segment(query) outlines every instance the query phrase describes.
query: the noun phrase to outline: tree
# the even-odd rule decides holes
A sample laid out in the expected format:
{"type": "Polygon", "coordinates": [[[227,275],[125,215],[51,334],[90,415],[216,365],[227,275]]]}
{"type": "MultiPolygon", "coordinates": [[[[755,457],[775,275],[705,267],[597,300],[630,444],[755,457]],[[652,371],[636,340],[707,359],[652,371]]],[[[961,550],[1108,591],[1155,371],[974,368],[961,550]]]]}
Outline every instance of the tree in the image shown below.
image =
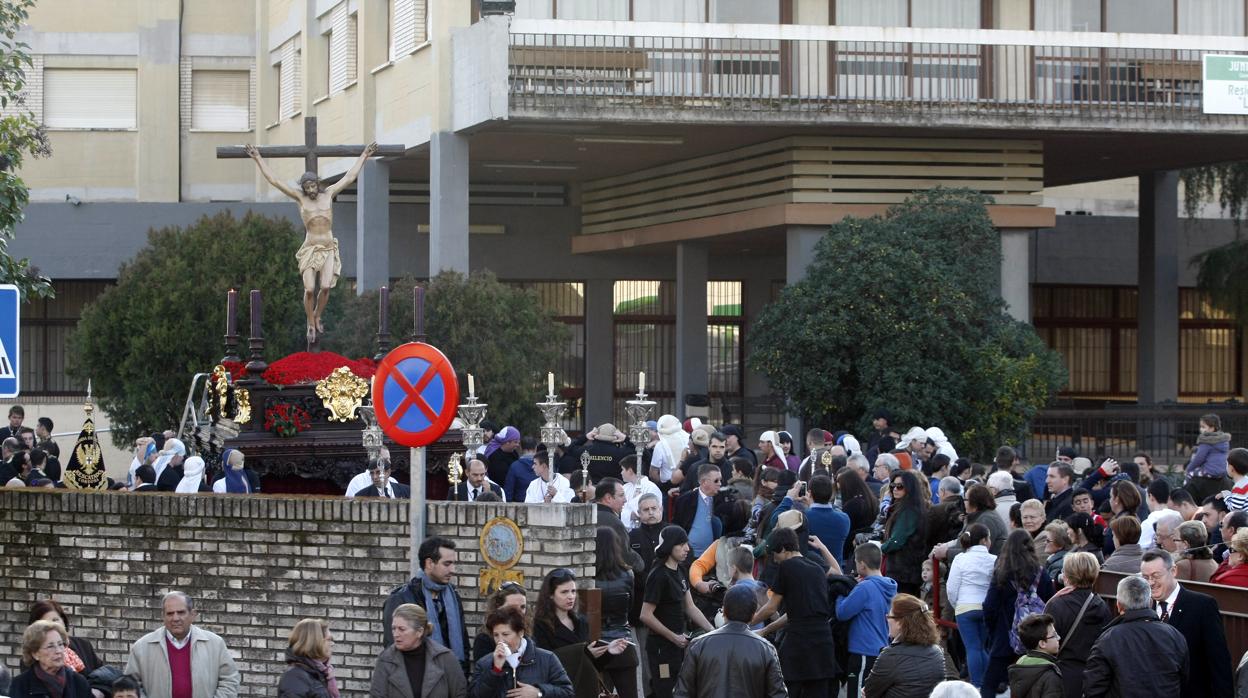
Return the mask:
{"type": "Polygon", "coordinates": [[[1248,320],[1248,242],[1237,235],[1242,221],[1248,213],[1248,162],[1238,162],[1185,170],[1181,172],[1181,179],[1184,184],[1185,212],[1189,218],[1196,216],[1200,203],[1217,199],[1223,212],[1229,214],[1236,227],[1236,239],[1218,247],[1207,250],[1195,256],[1190,263],[1197,268],[1197,284],[1200,291],[1208,295],[1215,305],[1229,312],[1242,323],[1248,320]]]}
{"type": "MultiPolygon", "coordinates": [[[[466,392],[466,374],[473,373],[481,399],[489,404],[489,418],[497,423],[515,425],[525,433],[535,433],[540,422],[535,404],[544,392],[544,377],[557,361],[561,348],[569,341],[569,331],[544,310],[536,293],[499,282],[491,272],[477,272],[468,277],[452,272],[443,272],[428,282],[425,303],[427,340],[449,357],[461,380],[461,390],[466,392]]],[[[343,331],[337,333],[332,326],[327,337],[340,337],[337,352],[352,356],[372,356],[377,328],[378,291],[371,291],[348,300],[343,308],[343,331]]],[[[413,290],[415,279],[404,278],[392,287],[389,301],[390,325],[396,345],[408,339],[413,325],[413,290]]]]}
{"type": "Polygon", "coordinates": [[[17,285],[23,299],[34,297],[52,297],[54,293],[49,279],[41,275],[27,258],[15,259],[8,254],[7,247],[23,217],[23,211],[29,200],[29,191],[22,179],[16,175],[26,156],[38,157],[51,155],[50,146],[44,130],[27,107],[25,99],[26,70],[32,66],[28,45],[17,40],[17,33],[26,20],[35,0],[3,0],[0,4],[0,109],[6,110],[0,118],[0,283],[17,285]]]}
{"type": "MultiPolygon", "coordinates": [[[[142,434],[177,427],[193,374],[210,370],[223,355],[226,295],[230,288],[240,289],[239,329],[245,335],[249,326],[247,290],[264,290],[263,324],[267,362],[304,348],[302,288],[293,256],[303,240],[288,220],[267,218],[250,213],[240,220],[227,213],[203,218],[185,229],[172,227],[149,231],[147,246],[119,270],[118,283],[86,307],[69,341],[70,374],[80,380],[91,379],[101,407],[111,416],[114,440],[120,447],[142,434]]],[[[350,293],[340,283],[329,309],[350,293]]]]}
{"type": "Polygon", "coordinates": [[[865,429],[874,409],[889,408],[899,424],[940,425],[963,453],[986,456],[999,444],[1018,440],[1031,417],[1064,385],[1066,374],[1059,356],[1045,346],[1030,326],[1009,317],[999,296],[1000,242],[986,210],[987,196],[968,190],[937,189],[916,194],[884,215],[865,219],[849,218],[833,226],[819,242],[804,281],[785,287],[778,300],[764,308],[749,334],[749,367],[764,374],[797,414],[817,422],[865,429]]]}
{"type": "Polygon", "coordinates": [[[1180,179],[1184,185],[1184,199],[1185,211],[1189,218],[1196,215],[1201,204],[1206,201],[1218,201],[1222,211],[1229,214],[1238,227],[1248,211],[1248,162],[1236,162],[1182,170],[1180,174],[1180,179]]]}

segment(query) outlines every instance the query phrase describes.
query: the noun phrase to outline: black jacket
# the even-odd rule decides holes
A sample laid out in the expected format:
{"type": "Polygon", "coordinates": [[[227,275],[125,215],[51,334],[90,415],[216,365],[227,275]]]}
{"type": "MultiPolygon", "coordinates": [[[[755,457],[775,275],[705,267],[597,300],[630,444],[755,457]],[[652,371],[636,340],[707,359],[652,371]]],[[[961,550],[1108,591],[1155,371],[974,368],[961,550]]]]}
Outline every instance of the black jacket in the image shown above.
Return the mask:
{"type": "Polygon", "coordinates": [[[1063,676],[1052,656],[1036,651],[1031,651],[1022,659],[1008,668],[1010,694],[1010,698],[1063,698],[1063,676]],[[1034,663],[1027,660],[1041,660],[1034,663]]]}
{"type": "Polygon", "coordinates": [[[1112,617],[1111,611],[1103,599],[1089,588],[1082,588],[1050,599],[1044,611],[1054,617],[1054,627],[1061,639],[1058,662],[1064,685],[1065,698],[1081,698],[1085,663],[1095,642],[1112,617]],[[1092,598],[1077,630],[1072,626],[1088,596],[1092,598]]]}
{"type": "Polygon", "coordinates": [[[1073,503],[1074,487],[1072,486],[1060,494],[1053,496],[1044,504],[1046,513],[1046,524],[1057,519],[1063,519],[1073,513],[1073,503]]]}
{"type": "MultiPolygon", "coordinates": [[[[408,499],[411,495],[411,491],[409,486],[398,483],[391,483],[390,488],[397,499],[408,499]]],[[[377,497],[381,496],[375,485],[370,485],[356,492],[356,497],[377,497]]]]}
{"type": "Polygon", "coordinates": [[[938,683],[947,680],[957,680],[959,675],[948,654],[939,645],[892,644],[884,649],[876,661],[863,687],[866,698],[927,698],[938,683]]]}
{"type": "Polygon", "coordinates": [[[1189,675],[1188,646],[1181,633],[1169,624],[1161,623],[1154,612],[1146,608],[1127,611],[1112,621],[1094,645],[1086,664],[1083,689],[1085,698],[1155,698],[1159,696],[1178,696],[1189,675]]]}
{"type": "MultiPolygon", "coordinates": [[[[43,684],[35,675],[35,670],[31,668],[19,675],[13,680],[8,693],[9,698],[25,698],[37,696],[50,696],[51,694],[43,684]]],[[[66,670],[68,678],[63,694],[63,698],[93,698],[89,682],[84,676],[71,670],[66,670]]]]}
{"type": "Polygon", "coordinates": [[[644,594],[644,584],[647,577],[654,564],[655,554],[655,549],[659,544],[661,531],[667,524],[661,521],[655,524],[641,524],[628,533],[628,541],[630,549],[641,558],[644,570],[642,574],[634,574],[634,589],[630,622],[636,627],[640,622],[639,615],[644,594]]]}
{"type": "Polygon", "coordinates": [[[483,657],[475,663],[468,693],[475,698],[501,698],[519,682],[537,687],[544,698],[574,698],[571,680],[557,657],[551,652],[538,648],[535,643],[529,642],[514,673],[510,665],[504,664],[503,671],[495,672],[493,664],[493,653],[483,657]]]}
{"type": "MultiPolygon", "coordinates": [[[[421,580],[421,576],[411,578],[408,583],[393,589],[383,606],[383,645],[390,646],[393,642],[391,624],[394,610],[399,606],[406,603],[413,603],[425,609],[425,598],[421,580]]],[[[461,628],[449,628],[450,633],[458,632],[462,634],[465,655],[470,659],[472,648],[465,624],[461,623],[461,628]]],[[[455,598],[460,607],[462,620],[466,622],[468,613],[457,590],[453,584],[448,584],[446,593],[455,598]]],[[[439,622],[433,609],[426,608],[430,623],[435,624],[439,622]]],[[[446,638],[446,647],[450,647],[450,639],[446,638]]]]}
{"type": "Polygon", "coordinates": [[[769,642],[751,631],[745,623],[729,622],[722,627],[696,639],[688,646],[673,695],[677,698],[780,698],[788,696],[776,651],[769,642]]]}
{"type": "Polygon", "coordinates": [[[1167,622],[1180,632],[1187,641],[1190,672],[1180,694],[1182,698],[1231,698],[1233,691],[1233,669],[1222,620],[1217,603],[1211,596],[1181,588],[1167,622]]]}
{"type": "MultiPolygon", "coordinates": [[[[455,500],[463,502],[468,501],[469,491],[469,484],[465,481],[458,484],[455,490],[455,500]]],[[[505,501],[505,496],[502,487],[494,482],[487,481],[486,487],[498,496],[501,501],[505,501]]]]}
{"type": "Polygon", "coordinates": [[[307,658],[293,656],[288,648],[286,654],[287,670],[281,677],[278,684],[278,698],[329,698],[330,694],[327,683],[329,678],[307,658]]]}

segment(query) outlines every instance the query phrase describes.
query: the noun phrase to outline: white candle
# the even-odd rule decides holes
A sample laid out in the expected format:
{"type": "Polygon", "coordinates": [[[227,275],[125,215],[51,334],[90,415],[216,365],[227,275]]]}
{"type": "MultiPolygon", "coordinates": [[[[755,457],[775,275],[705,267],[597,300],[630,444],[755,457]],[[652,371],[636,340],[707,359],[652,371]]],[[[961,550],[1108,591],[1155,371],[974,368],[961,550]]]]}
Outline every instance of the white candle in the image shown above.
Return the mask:
{"type": "Polygon", "coordinates": [[[645,371],[639,373],[639,392],[644,393],[645,389],[645,371]]]}
{"type": "Polygon", "coordinates": [[[554,379],[553,372],[548,372],[548,395],[554,395],[554,379]]]}
{"type": "Polygon", "coordinates": [[[469,397],[475,397],[475,380],[472,374],[467,374],[468,381],[469,397]]]}

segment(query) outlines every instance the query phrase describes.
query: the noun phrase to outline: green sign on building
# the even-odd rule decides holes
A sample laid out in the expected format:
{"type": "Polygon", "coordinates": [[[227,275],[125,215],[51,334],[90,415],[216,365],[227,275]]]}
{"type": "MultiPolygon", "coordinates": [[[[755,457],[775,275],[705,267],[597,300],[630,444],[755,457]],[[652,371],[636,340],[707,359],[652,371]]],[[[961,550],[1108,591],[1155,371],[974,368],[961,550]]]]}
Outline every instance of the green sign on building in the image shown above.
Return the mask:
{"type": "Polygon", "coordinates": [[[1248,56],[1222,55],[1208,55],[1204,55],[1203,75],[1203,112],[1207,114],[1225,114],[1248,115],[1248,56]]]}

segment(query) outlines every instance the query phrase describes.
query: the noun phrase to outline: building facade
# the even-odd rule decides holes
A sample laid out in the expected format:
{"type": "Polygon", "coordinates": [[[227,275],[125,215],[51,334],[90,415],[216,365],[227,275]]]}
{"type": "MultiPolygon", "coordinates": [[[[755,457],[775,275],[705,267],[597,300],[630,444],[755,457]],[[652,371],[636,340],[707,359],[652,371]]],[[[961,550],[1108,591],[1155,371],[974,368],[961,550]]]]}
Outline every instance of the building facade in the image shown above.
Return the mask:
{"type": "MultiPolygon", "coordinates": [[[[513,14],[481,16],[480,3],[463,0],[95,0],[40,4],[23,33],[35,57],[27,103],[50,132],[54,155],[23,167],[33,201],[12,248],[57,280],[58,299],[31,303],[24,318],[24,390],[34,402],[81,390],[64,376],[64,338],[81,309],[143,245],[148,228],[191,223],[207,212],[250,209],[294,219],[297,209],[261,179],[250,161],[215,158],[218,145],[303,143],[306,117],[316,117],[319,143],[401,143],[406,154],[373,160],[335,206],[345,274],[364,290],[402,276],[489,268],[503,280],[532,287],[574,334],[556,375],[577,408],[573,426],[623,419],[622,398],[635,392],[639,370],[662,410],[681,413],[685,395],[709,394],[712,419],[763,426],[782,419],[764,379],[746,370],[743,337],[753,317],[786,284],[801,279],[818,235],[842,217],[879,213],[914,191],[939,184],[974,188],[994,197],[990,212],[1001,233],[1001,289],[1012,314],[1034,325],[1068,360],[1071,397],[1155,401],[1243,396],[1243,341],[1235,323],[1195,293],[1191,255],[1234,237],[1234,226],[1214,212],[1190,222],[1179,214],[1176,169],[1248,157],[1247,116],[1203,114],[1201,62],[1206,54],[1248,54],[1245,0],[518,0],[513,14]]],[[[321,158],[321,177],[340,177],[352,158],[321,158]]],[[[277,175],[295,181],[301,160],[272,160],[277,175]]]]}

